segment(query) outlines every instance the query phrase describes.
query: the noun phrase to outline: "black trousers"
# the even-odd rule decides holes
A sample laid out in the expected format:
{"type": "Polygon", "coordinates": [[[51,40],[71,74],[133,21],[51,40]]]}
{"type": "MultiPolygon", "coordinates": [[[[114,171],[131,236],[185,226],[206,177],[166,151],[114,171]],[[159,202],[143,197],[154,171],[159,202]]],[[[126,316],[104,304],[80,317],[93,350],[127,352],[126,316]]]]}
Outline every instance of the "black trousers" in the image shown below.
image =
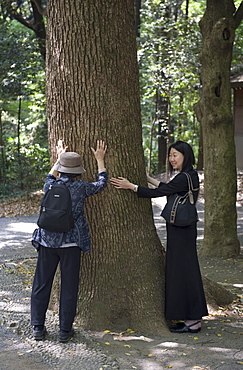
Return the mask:
{"type": "Polygon", "coordinates": [[[60,291],[59,316],[60,329],[69,331],[71,328],[76,314],[76,310],[78,293],[81,252],[80,247],[54,248],[49,248],[40,246],[35,274],[32,288],[31,301],[31,325],[43,325],[45,321],[47,308],[48,308],[53,281],[57,267],[60,261],[61,283],[60,291]]]}

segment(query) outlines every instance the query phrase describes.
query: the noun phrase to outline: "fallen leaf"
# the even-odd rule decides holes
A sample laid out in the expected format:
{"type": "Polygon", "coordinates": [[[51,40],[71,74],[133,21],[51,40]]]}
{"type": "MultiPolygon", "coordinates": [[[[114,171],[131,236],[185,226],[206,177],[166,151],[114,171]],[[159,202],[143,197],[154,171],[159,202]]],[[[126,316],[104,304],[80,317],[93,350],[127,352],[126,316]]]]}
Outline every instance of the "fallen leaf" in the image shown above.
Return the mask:
{"type": "Polygon", "coordinates": [[[110,343],[109,342],[105,342],[106,345],[110,345],[110,343]]]}
{"type": "Polygon", "coordinates": [[[124,330],[126,331],[120,332],[120,335],[125,335],[123,334],[131,333],[129,334],[136,332],[134,330],[127,328],[129,329],[124,330]]]}

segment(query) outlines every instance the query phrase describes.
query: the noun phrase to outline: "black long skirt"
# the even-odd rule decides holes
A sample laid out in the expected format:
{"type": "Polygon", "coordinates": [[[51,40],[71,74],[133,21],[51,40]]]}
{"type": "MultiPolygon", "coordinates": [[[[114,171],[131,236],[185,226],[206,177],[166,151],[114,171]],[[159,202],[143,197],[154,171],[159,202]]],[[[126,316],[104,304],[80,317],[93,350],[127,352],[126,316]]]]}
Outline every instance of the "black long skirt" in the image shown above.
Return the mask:
{"type": "Polygon", "coordinates": [[[167,240],[166,263],[166,275],[165,308],[165,317],[169,320],[196,320],[208,315],[206,302],[198,260],[196,248],[197,229],[195,224],[185,227],[178,227],[167,223],[167,240]]]}

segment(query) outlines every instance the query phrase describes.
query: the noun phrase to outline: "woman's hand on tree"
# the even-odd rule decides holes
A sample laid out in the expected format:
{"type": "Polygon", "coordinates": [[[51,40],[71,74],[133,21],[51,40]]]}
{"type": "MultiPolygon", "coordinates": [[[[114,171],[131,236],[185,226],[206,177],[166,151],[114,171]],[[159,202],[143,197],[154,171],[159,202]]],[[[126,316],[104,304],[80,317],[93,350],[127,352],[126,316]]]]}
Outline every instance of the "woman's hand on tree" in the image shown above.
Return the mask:
{"type": "Polygon", "coordinates": [[[61,154],[66,152],[68,148],[69,147],[64,145],[64,140],[59,139],[58,142],[57,147],[56,145],[57,155],[58,159],[59,159],[61,154]]]}
{"type": "Polygon", "coordinates": [[[100,160],[104,160],[105,154],[107,149],[107,145],[105,145],[105,142],[101,140],[97,140],[97,143],[96,150],[93,148],[91,148],[92,151],[94,155],[96,160],[99,162],[100,160]]]}
{"type": "Polygon", "coordinates": [[[125,178],[121,177],[117,177],[119,178],[111,178],[110,181],[113,186],[118,189],[127,189],[134,190],[135,185],[130,182],[130,181],[125,178]]]}

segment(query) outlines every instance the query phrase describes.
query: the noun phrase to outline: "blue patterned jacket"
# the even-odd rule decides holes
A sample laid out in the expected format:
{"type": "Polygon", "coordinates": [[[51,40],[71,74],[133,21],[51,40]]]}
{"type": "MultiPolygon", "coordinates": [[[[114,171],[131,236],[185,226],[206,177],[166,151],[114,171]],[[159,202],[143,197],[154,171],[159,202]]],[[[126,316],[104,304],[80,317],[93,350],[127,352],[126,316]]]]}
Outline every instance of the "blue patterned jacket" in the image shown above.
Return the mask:
{"type": "MultiPolygon", "coordinates": [[[[106,171],[98,174],[98,182],[87,182],[80,180],[75,181],[66,175],[62,174],[61,175],[60,179],[66,183],[70,190],[72,201],[72,208],[75,221],[75,226],[68,232],[64,233],[52,232],[39,228],[34,231],[32,239],[32,245],[38,250],[40,245],[45,247],[56,248],[63,246],[65,244],[69,244],[73,243],[79,246],[84,253],[88,253],[90,249],[90,237],[88,225],[84,215],[84,207],[85,199],[102,191],[106,186],[108,177],[106,171]]],[[[44,188],[45,193],[49,187],[56,179],[53,175],[48,174],[44,188]]]]}

